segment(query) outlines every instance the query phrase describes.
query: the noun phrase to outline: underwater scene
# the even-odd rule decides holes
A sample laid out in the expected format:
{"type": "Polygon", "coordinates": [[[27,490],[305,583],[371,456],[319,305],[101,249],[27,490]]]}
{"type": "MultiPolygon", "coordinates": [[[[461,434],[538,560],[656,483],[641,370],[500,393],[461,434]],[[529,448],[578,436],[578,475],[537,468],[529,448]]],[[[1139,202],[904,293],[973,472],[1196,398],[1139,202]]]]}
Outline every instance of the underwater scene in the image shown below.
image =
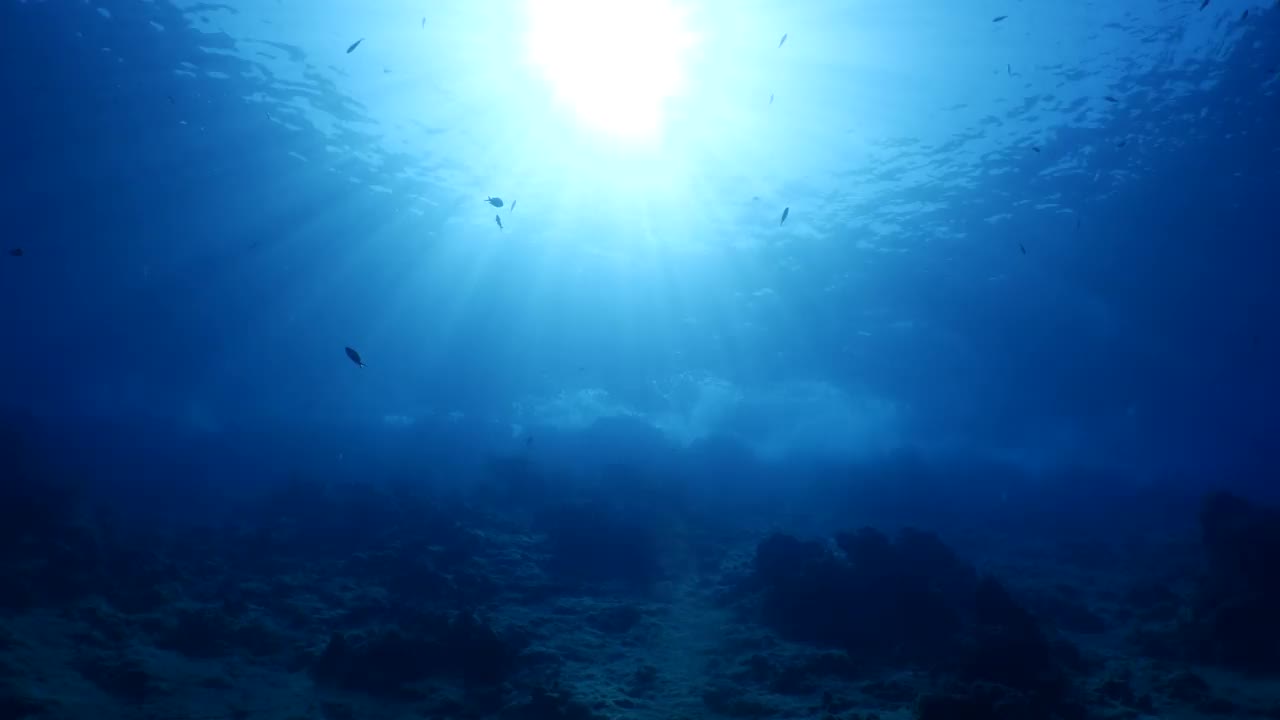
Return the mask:
{"type": "Polygon", "coordinates": [[[0,0],[0,720],[1280,720],[1280,1],[1245,0],[0,0]]]}

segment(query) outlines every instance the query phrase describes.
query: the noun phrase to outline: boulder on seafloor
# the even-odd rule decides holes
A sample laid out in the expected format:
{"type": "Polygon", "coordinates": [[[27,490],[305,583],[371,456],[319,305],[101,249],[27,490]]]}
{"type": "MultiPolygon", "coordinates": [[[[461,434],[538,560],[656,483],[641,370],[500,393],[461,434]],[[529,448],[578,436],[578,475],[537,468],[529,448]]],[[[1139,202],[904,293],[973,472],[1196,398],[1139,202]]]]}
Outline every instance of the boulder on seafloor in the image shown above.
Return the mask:
{"type": "Polygon", "coordinates": [[[1258,506],[1228,493],[1216,493],[1206,498],[1201,511],[1202,540],[1207,560],[1207,571],[1198,589],[1188,635],[1191,656],[1199,660],[1255,672],[1280,672],[1280,571],[1280,509],[1258,506]]]}
{"type": "Polygon", "coordinates": [[[452,676],[471,686],[498,684],[515,671],[518,649],[516,645],[470,614],[462,613],[450,620],[437,616],[424,618],[407,628],[366,633],[333,633],[323,651],[310,668],[312,675],[319,683],[380,696],[401,697],[413,694],[412,684],[436,676],[452,676]]]}

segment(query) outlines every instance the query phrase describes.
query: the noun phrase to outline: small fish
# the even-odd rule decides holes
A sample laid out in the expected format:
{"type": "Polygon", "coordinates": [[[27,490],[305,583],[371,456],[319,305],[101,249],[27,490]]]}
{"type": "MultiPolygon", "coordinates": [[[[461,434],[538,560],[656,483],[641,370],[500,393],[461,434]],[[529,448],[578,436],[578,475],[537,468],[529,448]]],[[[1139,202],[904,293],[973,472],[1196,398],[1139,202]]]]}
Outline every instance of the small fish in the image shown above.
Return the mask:
{"type": "Polygon", "coordinates": [[[774,102],[774,97],[775,97],[773,93],[771,93],[769,99],[769,103],[771,106],[774,102]]]}
{"type": "Polygon", "coordinates": [[[1199,8],[1200,11],[1203,11],[1210,4],[1210,0],[1203,0],[1199,8]]]}
{"type": "Polygon", "coordinates": [[[366,365],[363,361],[359,353],[354,349],[350,347],[345,347],[345,352],[349,359],[362,369],[366,367],[366,365]]]}
{"type": "Polygon", "coordinates": [[[786,41],[788,36],[788,35],[784,33],[778,45],[778,48],[781,48],[786,41]]]}
{"type": "Polygon", "coordinates": [[[363,38],[356,41],[349,46],[346,51],[347,55],[351,53],[363,42],[363,38]]]}
{"type": "Polygon", "coordinates": [[[509,214],[513,212],[515,208],[518,201],[519,200],[513,200],[513,201],[509,210],[509,214]]]}
{"type": "Polygon", "coordinates": [[[1039,153],[1041,152],[1041,148],[1037,146],[1032,146],[1031,148],[1035,153],[1039,153]]]}
{"type": "Polygon", "coordinates": [[[1011,64],[1007,64],[1007,72],[1008,76],[1012,77],[1013,74],[1011,68],[1011,64]]]}
{"type": "Polygon", "coordinates": [[[1108,102],[1115,103],[1119,103],[1118,99],[1113,96],[1107,95],[1109,96],[1104,96],[1104,100],[1108,102]]]}
{"type": "Polygon", "coordinates": [[[1243,13],[1240,19],[1241,22],[1245,21],[1248,17],[1250,11],[1246,9],[1243,13]]]}
{"type": "Polygon", "coordinates": [[[421,21],[421,28],[424,29],[425,29],[425,25],[426,19],[424,16],[421,21]]]}
{"type": "Polygon", "coordinates": [[[1006,15],[1000,15],[1002,16],[997,16],[992,19],[992,23],[998,23],[1010,17],[1006,15]]]}
{"type": "Polygon", "coordinates": [[[1024,245],[1020,242],[1018,246],[1021,252],[1021,254],[1026,255],[1026,249],[1024,245]]]}
{"type": "Polygon", "coordinates": [[[501,208],[504,204],[502,199],[497,197],[487,197],[486,201],[494,207],[501,208]]]}
{"type": "Polygon", "coordinates": [[[785,207],[783,212],[781,218],[779,225],[781,226],[787,218],[789,214],[789,207],[785,207]]]}
{"type": "Polygon", "coordinates": [[[21,248],[14,248],[9,251],[9,255],[15,257],[22,257],[24,254],[24,250],[21,248]]]}
{"type": "Polygon", "coordinates": [[[503,230],[503,224],[501,220],[500,215],[495,215],[495,221],[500,229],[501,230],[503,230]]]}
{"type": "Polygon", "coordinates": [[[1127,140],[1120,140],[1116,145],[1117,148],[1124,148],[1127,144],[1127,140]]]}

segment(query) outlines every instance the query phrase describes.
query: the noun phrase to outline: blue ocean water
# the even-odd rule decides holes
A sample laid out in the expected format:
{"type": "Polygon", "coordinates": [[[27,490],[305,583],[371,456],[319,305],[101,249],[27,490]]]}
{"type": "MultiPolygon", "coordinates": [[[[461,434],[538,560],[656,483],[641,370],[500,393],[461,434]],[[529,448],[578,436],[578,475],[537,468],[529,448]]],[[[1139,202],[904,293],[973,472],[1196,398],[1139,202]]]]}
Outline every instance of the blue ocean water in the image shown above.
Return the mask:
{"type": "Polygon", "coordinates": [[[1279,409],[1280,5],[1266,0],[857,0],[529,0],[354,3],[335,0],[0,0],[0,570],[0,718],[768,717],[895,718],[1276,717],[1280,710],[1280,523],[1276,512],[1279,409]]]}

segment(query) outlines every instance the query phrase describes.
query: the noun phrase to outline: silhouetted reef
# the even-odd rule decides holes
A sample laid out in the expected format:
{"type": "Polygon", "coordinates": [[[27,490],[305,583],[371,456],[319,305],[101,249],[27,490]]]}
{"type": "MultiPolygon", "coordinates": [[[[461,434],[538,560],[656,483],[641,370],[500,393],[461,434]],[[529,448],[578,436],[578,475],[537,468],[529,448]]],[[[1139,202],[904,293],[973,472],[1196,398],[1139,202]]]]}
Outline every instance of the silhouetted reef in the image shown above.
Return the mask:
{"type": "Polygon", "coordinates": [[[1205,499],[1200,518],[1207,568],[1196,594],[1190,630],[1192,653],[1195,659],[1247,671],[1273,673],[1280,672],[1280,509],[1256,506],[1241,498],[1227,493],[1216,493],[1205,499]]]}
{"type": "Polygon", "coordinates": [[[1191,525],[1129,535],[1087,535],[1063,525],[1036,536],[1019,527],[919,529],[862,527],[817,538],[715,522],[715,499],[680,496],[638,468],[610,469],[626,490],[555,482],[554,468],[492,462],[478,492],[286,474],[183,517],[168,502],[134,504],[129,494],[104,503],[103,493],[8,435],[8,467],[22,470],[0,489],[0,572],[0,718],[175,717],[497,717],[507,720],[590,720],[641,715],[864,720],[874,717],[1041,719],[1136,718],[1180,713],[1280,718],[1280,699],[1265,688],[1280,675],[1280,580],[1280,513],[1228,494],[1212,494],[1202,502],[1198,537],[1191,525]],[[494,503],[491,488],[518,486],[494,503]]]}

